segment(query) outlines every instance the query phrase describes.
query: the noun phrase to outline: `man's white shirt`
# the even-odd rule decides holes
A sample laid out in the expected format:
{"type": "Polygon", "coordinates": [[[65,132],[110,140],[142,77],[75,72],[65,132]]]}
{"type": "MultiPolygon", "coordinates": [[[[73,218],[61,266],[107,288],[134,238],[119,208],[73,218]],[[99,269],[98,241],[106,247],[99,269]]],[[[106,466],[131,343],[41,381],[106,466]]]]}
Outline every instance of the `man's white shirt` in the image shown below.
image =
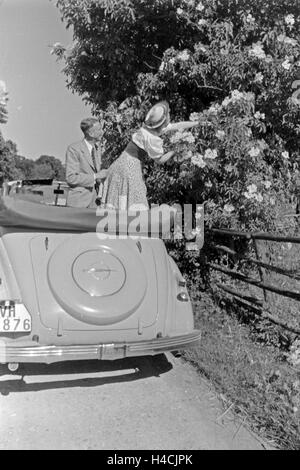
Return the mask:
{"type": "MultiPolygon", "coordinates": [[[[88,149],[90,155],[91,157],[92,153],[93,146],[90,142],[85,139],[84,140],[84,141],[88,149]]],[[[94,182],[96,182],[96,173],[94,173],[94,182]]]]}
{"type": "Polygon", "coordinates": [[[92,154],[93,145],[91,143],[85,139],[84,140],[84,141],[89,151],[90,155],[92,154]]]}

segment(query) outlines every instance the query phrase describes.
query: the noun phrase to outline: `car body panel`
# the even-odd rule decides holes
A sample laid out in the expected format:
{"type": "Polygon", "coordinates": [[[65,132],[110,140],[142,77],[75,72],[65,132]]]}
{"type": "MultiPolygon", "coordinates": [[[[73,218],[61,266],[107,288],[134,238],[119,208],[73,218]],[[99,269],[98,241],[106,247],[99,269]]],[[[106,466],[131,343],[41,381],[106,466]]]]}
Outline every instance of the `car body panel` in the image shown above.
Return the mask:
{"type": "MultiPolygon", "coordinates": [[[[30,246],[41,318],[42,323],[48,328],[56,328],[58,316],[64,317],[64,329],[68,330],[109,329],[138,329],[138,319],[142,319],[145,326],[149,326],[156,322],[157,314],[157,288],[155,268],[151,244],[144,244],[141,254],[138,249],[135,242],[131,240],[123,240],[118,243],[123,245],[120,249],[127,250],[137,263],[142,256],[142,268],[140,272],[145,278],[147,273],[147,279],[136,279],[136,286],[132,285],[128,286],[128,279],[124,280],[124,285],[120,286],[119,292],[127,288],[126,294],[129,298],[135,295],[134,287],[144,291],[138,297],[136,306],[132,301],[134,311],[128,317],[124,307],[124,317],[119,321],[115,322],[101,323],[85,320],[84,310],[88,308],[88,304],[91,299],[86,292],[82,292],[82,297],[87,297],[87,305],[82,307],[82,322],[71,312],[63,308],[52,289],[49,280],[49,276],[58,278],[60,274],[62,283],[61,289],[75,288],[80,294],[81,290],[71,275],[71,269],[67,280],[62,279],[64,272],[61,266],[53,256],[57,248],[67,249],[67,245],[83,237],[87,240],[90,239],[90,246],[98,245],[100,254],[102,246],[114,249],[116,239],[109,243],[104,243],[97,239],[96,234],[82,235],[48,234],[49,249],[45,252],[45,235],[37,236],[31,240],[30,246]],[[49,273],[49,263],[56,263],[53,272],[49,273]],[[150,282],[151,278],[155,282],[150,282]]],[[[100,279],[97,284],[97,275],[101,276],[102,273],[93,272],[93,264],[87,260],[86,265],[92,272],[83,272],[82,277],[91,277],[91,282],[102,286],[108,283],[109,279],[100,279]]],[[[112,318],[113,301],[115,306],[119,299],[112,299],[113,294],[96,297],[99,301],[99,307],[106,300],[112,304],[108,307],[112,318]]],[[[86,279],[81,279],[81,282],[87,284],[86,279]]],[[[90,253],[94,255],[98,251],[94,250],[90,253]]],[[[99,258],[99,265],[101,268],[101,258],[99,258]]],[[[123,268],[120,262],[120,270],[123,268]]],[[[104,271],[102,278],[106,275],[104,271]]],[[[96,259],[94,266],[97,266],[96,259]]],[[[57,283],[61,279],[56,279],[57,283]]]]}

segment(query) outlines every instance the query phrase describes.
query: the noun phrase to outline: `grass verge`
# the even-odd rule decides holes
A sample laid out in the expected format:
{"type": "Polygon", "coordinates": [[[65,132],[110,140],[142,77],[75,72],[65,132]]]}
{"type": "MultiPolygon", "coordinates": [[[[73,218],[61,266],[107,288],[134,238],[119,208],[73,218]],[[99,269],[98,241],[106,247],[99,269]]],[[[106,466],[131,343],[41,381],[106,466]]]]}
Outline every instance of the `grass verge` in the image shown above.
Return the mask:
{"type": "Polygon", "coordinates": [[[277,448],[295,450],[300,448],[300,366],[292,367],[286,360],[286,355],[280,348],[257,341],[250,324],[242,324],[235,312],[226,306],[226,311],[216,304],[209,293],[203,293],[200,300],[194,299],[195,324],[202,332],[202,339],[199,348],[185,353],[184,357],[193,363],[201,373],[211,381],[223,401],[225,407],[231,406],[234,411],[248,427],[277,448]]]}

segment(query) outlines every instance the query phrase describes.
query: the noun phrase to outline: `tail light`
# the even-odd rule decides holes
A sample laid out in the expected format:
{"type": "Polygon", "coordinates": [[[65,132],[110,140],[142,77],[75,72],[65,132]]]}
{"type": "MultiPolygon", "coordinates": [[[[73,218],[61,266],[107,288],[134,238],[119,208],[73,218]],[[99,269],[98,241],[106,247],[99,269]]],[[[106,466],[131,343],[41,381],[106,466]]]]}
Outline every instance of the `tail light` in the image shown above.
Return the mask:
{"type": "Polygon", "coordinates": [[[187,293],[185,292],[180,292],[177,296],[177,298],[178,300],[183,302],[187,302],[189,301],[189,297],[187,293]]]}

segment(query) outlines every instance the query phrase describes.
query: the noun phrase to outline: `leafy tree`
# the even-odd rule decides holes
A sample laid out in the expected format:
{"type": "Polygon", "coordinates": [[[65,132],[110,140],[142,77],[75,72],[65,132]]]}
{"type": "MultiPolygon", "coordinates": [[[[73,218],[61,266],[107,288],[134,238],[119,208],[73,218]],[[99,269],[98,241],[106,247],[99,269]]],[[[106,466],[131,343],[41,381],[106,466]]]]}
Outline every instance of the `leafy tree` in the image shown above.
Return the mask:
{"type": "Polygon", "coordinates": [[[30,178],[36,179],[45,178],[51,178],[53,177],[53,173],[52,169],[50,165],[46,163],[38,163],[40,164],[35,164],[32,169],[30,176],[30,178]]]}
{"type": "Polygon", "coordinates": [[[181,2],[169,0],[126,0],[72,1],[58,0],[57,4],[68,27],[74,26],[74,43],[66,49],[57,43],[53,50],[60,56],[64,55],[66,59],[65,73],[69,78],[69,86],[81,94],[85,94],[87,100],[93,105],[103,106],[109,101],[122,101],[130,95],[135,93],[138,74],[157,70],[165,50],[172,46],[180,47],[182,43],[187,41],[191,47],[194,39],[187,40],[191,28],[186,29],[185,25],[178,21],[176,14],[176,6],[181,2]]]}
{"type": "Polygon", "coordinates": [[[0,82],[0,123],[2,123],[2,124],[7,122],[7,110],[8,94],[7,94],[5,82],[4,83],[1,79],[0,82]]]}
{"type": "Polygon", "coordinates": [[[52,156],[42,155],[35,161],[15,154],[14,160],[14,164],[16,169],[19,173],[20,179],[41,178],[51,178],[59,180],[65,180],[65,171],[64,166],[60,160],[52,156]]]}
{"type": "Polygon", "coordinates": [[[64,166],[61,161],[57,158],[53,157],[55,156],[41,155],[35,162],[35,168],[38,168],[38,172],[45,175],[40,177],[46,177],[53,178],[59,180],[64,180],[65,178],[65,170],[64,166]]]}
{"type": "Polygon", "coordinates": [[[51,178],[60,180],[64,180],[65,176],[65,170],[61,161],[53,156],[48,156],[44,155],[40,157],[35,161],[18,155],[17,147],[16,144],[9,140],[5,142],[0,132],[0,185],[4,181],[20,179],[41,178],[51,178]]]}
{"type": "Polygon", "coordinates": [[[16,145],[11,141],[5,141],[2,136],[0,131],[0,185],[6,180],[13,180],[18,178],[19,174],[18,170],[16,169],[14,159],[16,155],[17,151],[16,145]]]}
{"type": "Polygon", "coordinates": [[[35,162],[32,160],[19,155],[15,155],[14,158],[14,164],[16,169],[19,173],[20,176],[19,179],[23,179],[30,178],[32,174],[35,162]]]}
{"type": "MultiPolygon", "coordinates": [[[[10,177],[13,173],[13,166],[11,158],[11,154],[14,153],[15,148],[11,142],[6,142],[3,137],[0,131],[0,186],[5,179],[10,177]]],[[[7,97],[6,86],[4,82],[0,80],[0,123],[2,124],[6,123],[7,119],[7,97]]]]}

